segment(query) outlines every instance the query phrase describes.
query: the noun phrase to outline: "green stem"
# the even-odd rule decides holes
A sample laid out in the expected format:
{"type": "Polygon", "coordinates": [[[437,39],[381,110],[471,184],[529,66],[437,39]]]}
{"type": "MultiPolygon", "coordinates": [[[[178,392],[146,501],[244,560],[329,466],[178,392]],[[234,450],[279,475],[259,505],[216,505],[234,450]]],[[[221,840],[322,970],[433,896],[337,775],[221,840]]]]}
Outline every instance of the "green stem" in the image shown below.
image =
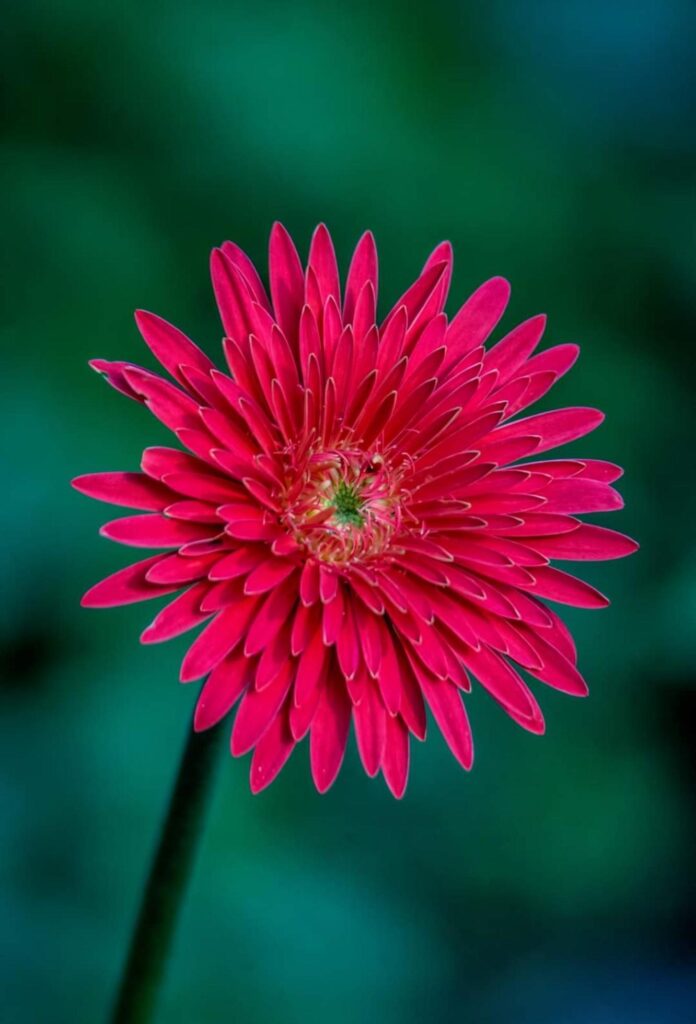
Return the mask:
{"type": "Polygon", "coordinates": [[[226,736],[225,728],[215,728],[201,733],[189,732],[156,853],[144,891],[136,924],[122,976],[112,1018],[112,1024],[145,1024],[152,1020],[175,930],[177,918],[189,879],[202,829],[203,820],[210,793],[220,736],[226,736]]]}

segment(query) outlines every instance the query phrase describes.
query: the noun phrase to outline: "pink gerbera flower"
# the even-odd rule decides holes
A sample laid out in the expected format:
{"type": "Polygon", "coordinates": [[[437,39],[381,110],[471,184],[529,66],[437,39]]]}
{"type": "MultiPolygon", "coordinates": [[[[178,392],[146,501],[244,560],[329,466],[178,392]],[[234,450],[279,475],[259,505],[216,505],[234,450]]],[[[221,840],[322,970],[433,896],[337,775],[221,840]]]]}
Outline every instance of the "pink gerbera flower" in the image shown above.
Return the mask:
{"type": "Polygon", "coordinates": [[[626,556],[638,546],[622,534],[580,521],[576,515],[619,509],[623,501],[611,485],[622,472],[612,463],[576,458],[539,459],[551,449],[586,435],[603,421],[601,411],[577,407],[520,416],[572,367],[578,347],[566,343],[534,355],[546,324],[543,315],[528,319],[487,350],[483,347],[509,301],[509,285],[500,277],[487,281],[449,321],[444,311],[452,271],[452,246],[442,242],[429,257],[420,275],[380,323],[377,317],[377,255],[372,234],[363,235],[353,255],[343,295],[332,241],[323,224],[314,232],[306,272],[286,230],[276,223],[270,237],[270,299],[251,260],[230,241],[212,253],[212,280],[225,334],[223,347],[229,371],[222,373],[184,333],[150,312],[135,314],[143,339],[176,383],[130,363],[95,360],[91,364],[118,390],[147,406],[185,448],[145,448],[141,471],[81,475],[73,485],[87,495],[145,513],[110,521],[101,533],[120,544],[163,550],[116,573],[87,591],[83,605],[103,608],[181,592],[160,611],[141,636],[145,643],[163,641],[205,623],[182,662],[183,683],[207,677],[196,705],[195,730],[209,729],[238,704],[231,736],[233,756],[253,750],[250,787],[256,792],[271,783],[299,741],[309,732],[311,769],[317,790],[328,790],[340,769],[352,720],[361,761],[370,777],[381,770],[392,793],[401,797],[407,783],[410,736],[425,738],[427,704],[454,755],[467,770],[473,762],[472,736],[462,697],[476,679],[516,722],[535,734],[545,730],[541,710],[521,672],[576,697],[587,693],[569,631],[544,600],[588,608],[604,607],[608,600],[590,585],[550,565],[550,559],[595,560],[626,556]]]}

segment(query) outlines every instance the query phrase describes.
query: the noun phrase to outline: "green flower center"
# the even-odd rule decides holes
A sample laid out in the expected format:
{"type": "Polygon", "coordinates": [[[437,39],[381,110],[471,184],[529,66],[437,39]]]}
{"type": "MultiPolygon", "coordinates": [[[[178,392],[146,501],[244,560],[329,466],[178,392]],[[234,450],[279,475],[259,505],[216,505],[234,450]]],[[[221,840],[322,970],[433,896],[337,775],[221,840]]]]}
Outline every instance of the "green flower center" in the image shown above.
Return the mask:
{"type": "Polygon", "coordinates": [[[361,511],[363,504],[358,489],[354,486],[350,485],[341,480],[333,493],[331,504],[335,510],[335,519],[341,525],[346,526],[350,525],[360,527],[364,522],[364,517],[361,511]]]}

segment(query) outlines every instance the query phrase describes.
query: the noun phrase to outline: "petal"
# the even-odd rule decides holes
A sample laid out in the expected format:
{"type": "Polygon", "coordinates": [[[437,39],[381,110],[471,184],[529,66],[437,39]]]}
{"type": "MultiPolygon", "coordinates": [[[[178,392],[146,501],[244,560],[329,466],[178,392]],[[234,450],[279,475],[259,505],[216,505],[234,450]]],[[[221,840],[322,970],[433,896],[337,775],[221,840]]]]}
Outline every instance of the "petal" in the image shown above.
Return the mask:
{"type": "Polygon", "coordinates": [[[370,231],[366,231],[359,240],[352,258],[347,277],[343,316],[344,322],[348,324],[352,323],[358,297],[365,285],[369,282],[376,296],[378,287],[378,258],[374,237],[370,231]]]}
{"type": "Polygon", "coordinates": [[[588,524],[583,524],[570,533],[554,536],[533,538],[530,542],[535,549],[547,557],[571,560],[604,560],[625,557],[638,549],[639,545],[629,537],[610,529],[588,524]]]}
{"type": "Polygon", "coordinates": [[[254,568],[251,572],[244,584],[244,592],[248,594],[262,594],[272,589],[284,581],[297,568],[296,563],[275,557],[271,557],[254,568]]]}
{"type": "Polygon", "coordinates": [[[213,536],[209,525],[168,518],[160,513],[125,517],[104,524],[99,531],[101,535],[116,542],[137,547],[174,547],[213,536]]]}
{"type": "Polygon", "coordinates": [[[448,348],[447,366],[453,365],[470,351],[483,343],[494,329],[504,312],[510,296],[510,285],[503,277],[495,277],[481,285],[464,304],[449,325],[446,340],[448,348]]]}
{"type": "Polygon", "coordinates": [[[386,783],[394,796],[398,799],[403,797],[408,780],[409,764],[409,737],[407,728],[399,717],[394,718],[387,715],[385,723],[385,744],[382,759],[382,769],[386,783]]]}
{"type": "Polygon", "coordinates": [[[194,730],[200,731],[210,728],[219,722],[231,709],[250,683],[253,676],[253,664],[239,651],[235,651],[222,660],[211,672],[199,696],[194,715],[194,730]]]}
{"type": "Polygon", "coordinates": [[[507,424],[497,429],[490,439],[500,441],[525,436],[538,436],[540,441],[535,450],[540,453],[577,439],[596,429],[604,421],[604,414],[598,410],[590,408],[575,407],[543,413],[507,424]]]}
{"type": "Polygon", "coordinates": [[[310,742],[310,760],[312,776],[317,790],[321,793],[326,792],[334,782],[343,761],[351,719],[351,704],[342,684],[331,679],[323,689],[311,727],[310,742]]]}
{"type": "Polygon", "coordinates": [[[364,696],[360,703],[353,706],[352,712],[357,746],[364,768],[368,776],[374,777],[379,770],[384,750],[386,730],[386,715],[373,684],[366,687],[364,696]]]}
{"type": "Polygon", "coordinates": [[[308,264],[315,274],[322,307],[326,302],[330,296],[336,303],[340,305],[340,289],[338,268],[332,239],[326,226],[322,222],[315,230],[310,245],[308,264]]]}
{"type": "Polygon", "coordinates": [[[279,326],[292,345],[296,341],[300,315],[304,301],[304,276],[301,263],[293,242],[285,228],[276,222],[272,228],[269,246],[269,273],[271,294],[274,309],[279,326]]]}
{"type": "Polygon", "coordinates": [[[473,742],[470,726],[458,688],[454,684],[444,680],[433,680],[423,673],[419,679],[425,698],[444,737],[454,756],[466,770],[470,770],[473,763],[473,742]]]}
{"type": "Polygon", "coordinates": [[[85,593],[81,601],[83,607],[99,608],[119,606],[158,597],[179,589],[180,585],[177,581],[174,585],[159,585],[148,578],[148,572],[162,560],[162,555],[155,555],[118,571],[96,584],[85,593]]]}
{"type": "Polygon", "coordinates": [[[250,786],[252,793],[256,794],[268,786],[276,777],[287,761],[295,746],[295,741],[290,728],[287,711],[283,708],[275,717],[267,730],[256,744],[252,758],[250,772],[250,786]]]}
{"type": "Polygon", "coordinates": [[[608,599],[593,587],[569,574],[549,566],[530,569],[534,581],[528,585],[524,585],[524,589],[530,590],[539,596],[560,603],[585,608],[597,608],[606,607],[609,603],[608,599]]]}
{"type": "Polygon", "coordinates": [[[295,669],[295,662],[289,658],[273,681],[262,690],[250,688],[245,695],[237,712],[231,736],[231,754],[236,757],[248,752],[264,734],[279,711],[288,693],[293,681],[295,669]]]}
{"type": "Polygon", "coordinates": [[[207,375],[214,365],[198,346],[177,328],[155,314],[139,309],[135,314],[136,323],[143,338],[155,357],[168,372],[184,387],[188,387],[188,382],[179,369],[181,365],[194,367],[207,375]]]}
{"type": "Polygon", "coordinates": [[[181,682],[189,682],[199,678],[215,667],[239,642],[244,635],[257,604],[257,598],[246,598],[224,608],[201,632],[189,649],[182,663],[180,675],[181,682]]]}
{"type": "Polygon", "coordinates": [[[201,601],[208,589],[208,582],[201,582],[189,588],[164,607],[156,616],[152,622],[142,633],[140,639],[143,644],[163,642],[177,636],[200,624],[208,618],[210,614],[200,611],[201,601]]]}
{"type": "Polygon", "coordinates": [[[74,478],[71,485],[82,494],[115,505],[143,510],[161,511],[164,507],[172,502],[176,497],[170,489],[142,473],[132,472],[104,472],[84,475],[74,478]]]}

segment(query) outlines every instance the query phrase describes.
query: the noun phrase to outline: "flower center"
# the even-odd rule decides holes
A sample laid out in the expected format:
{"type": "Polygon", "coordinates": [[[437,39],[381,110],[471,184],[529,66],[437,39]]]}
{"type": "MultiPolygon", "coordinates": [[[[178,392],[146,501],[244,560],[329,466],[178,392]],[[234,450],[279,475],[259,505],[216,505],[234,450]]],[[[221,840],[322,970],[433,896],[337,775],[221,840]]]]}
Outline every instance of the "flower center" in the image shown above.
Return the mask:
{"type": "Polygon", "coordinates": [[[361,511],[362,503],[357,487],[341,481],[332,496],[332,503],[335,510],[334,517],[338,525],[349,525],[361,527],[364,521],[361,511]]]}
{"type": "Polygon", "coordinates": [[[363,560],[380,555],[386,549],[395,530],[401,522],[400,474],[390,469],[380,454],[369,454],[357,449],[315,450],[306,454],[302,467],[294,471],[295,480],[283,497],[283,520],[292,534],[314,557],[326,562],[341,564],[363,560]]]}

